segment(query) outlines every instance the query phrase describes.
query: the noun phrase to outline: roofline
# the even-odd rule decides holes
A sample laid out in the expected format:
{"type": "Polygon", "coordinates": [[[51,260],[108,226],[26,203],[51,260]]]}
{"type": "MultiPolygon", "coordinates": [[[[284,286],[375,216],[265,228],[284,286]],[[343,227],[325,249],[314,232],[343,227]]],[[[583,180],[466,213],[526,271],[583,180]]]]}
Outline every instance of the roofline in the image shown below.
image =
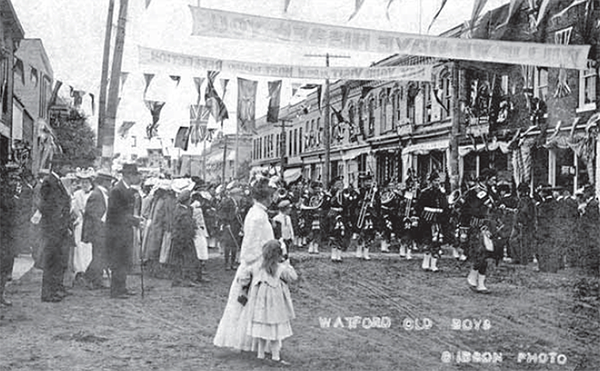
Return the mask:
{"type": "Polygon", "coordinates": [[[25,36],[25,32],[19,20],[16,12],[12,4],[11,0],[2,0],[3,2],[7,4],[10,12],[11,12],[14,23],[20,33],[19,38],[19,39],[23,39],[25,36]]]}
{"type": "Polygon", "coordinates": [[[53,81],[54,79],[54,74],[52,66],[50,62],[50,60],[46,52],[45,47],[41,38],[25,38],[22,40],[27,41],[29,40],[34,41],[39,41],[41,47],[40,49],[43,62],[45,64],[50,76],[53,81]]]}

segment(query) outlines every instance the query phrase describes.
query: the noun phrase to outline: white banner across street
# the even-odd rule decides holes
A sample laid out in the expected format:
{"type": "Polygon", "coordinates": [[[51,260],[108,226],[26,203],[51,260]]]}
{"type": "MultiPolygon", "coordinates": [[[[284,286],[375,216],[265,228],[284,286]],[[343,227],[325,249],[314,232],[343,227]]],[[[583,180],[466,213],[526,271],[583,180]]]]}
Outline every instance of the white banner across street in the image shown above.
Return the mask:
{"type": "Polygon", "coordinates": [[[168,66],[174,68],[183,68],[218,71],[229,73],[300,79],[319,79],[370,80],[396,80],[419,81],[430,81],[432,74],[432,65],[422,65],[391,67],[371,67],[367,68],[357,67],[320,67],[271,64],[226,60],[176,53],[168,51],[139,46],[139,63],[143,65],[168,66]]]}
{"type": "Polygon", "coordinates": [[[590,45],[562,45],[494,40],[452,38],[429,36],[328,25],[308,22],[258,16],[199,7],[190,5],[193,21],[192,35],[291,44],[297,44],[322,48],[350,50],[357,52],[374,52],[388,54],[401,54],[463,60],[540,66],[573,69],[586,69],[590,45]]]}

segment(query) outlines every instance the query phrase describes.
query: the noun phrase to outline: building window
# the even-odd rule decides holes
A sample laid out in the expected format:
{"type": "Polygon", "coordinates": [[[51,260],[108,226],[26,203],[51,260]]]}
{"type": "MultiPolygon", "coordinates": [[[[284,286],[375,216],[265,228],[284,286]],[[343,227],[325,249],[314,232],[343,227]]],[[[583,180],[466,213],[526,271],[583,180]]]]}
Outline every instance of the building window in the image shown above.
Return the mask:
{"type": "Polygon", "coordinates": [[[297,155],[298,153],[298,130],[296,129],[294,129],[294,136],[293,140],[294,148],[294,155],[297,155]]]}
{"type": "Polygon", "coordinates": [[[432,99],[431,92],[431,84],[427,83],[423,83],[422,87],[423,91],[423,122],[427,123],[431,122],[432,118],[432,106],[431,97],[432,99]]]}
{"type": "Polygon", "coordinates": [[[594,68],[580,71],[579,92],[579,109],[586,110],[596,109],[596,94],[597,74],[597,70],[594,68]]]}
{"type": "Polygon", "coordinates": [[[442,96],[440,100],[442,101],[443,107],[441,107],[440,115],[440,119],[443,120],[450,116],[451,104],[451,86],[450,75],[447,71],[441,78],[441,92],[442,96]]]}
{"type": "Polygon", "coordinates": [[[368,102],[368,133],[369,137],[374,135],[375,127],[375,98],[371,97],[368,102]]]}
{"type": "Polygon", "coordinates": [[[410,87],[407,96],[407,106],[406,117],[411,125],[415,123],[416,104],[416,97],[418,92],[418,88],[414,87],[410,87]]]}
{"type": "Polygon", "coordinates": [[[358,104],[358,122],[360,133],[364,135],[367,131],[365,126],[366,124],[364,118],[364,102],[362,99],[358,104]]]}
{"type": "Polygon", "coordinates": [[[400,94],[398,89],[395,89],[392,95],[392,116],[391,129],[394,130],[396,129],[396,126],[400,125],[400,94]]]}
{"type": "Polygon", "coordinates": [[[558,31],[555,32],[555,44],[564,45],[566,45],[570,43],[571,32],[572,32],[573,27],[571,27],[558,31]]]}
{"type": "Polygon", "coordinates": [[[548,69],[544,67],[540,67],[535,70],[535,85],[534,96],[542,100],[542,101],[546,101],[548,96],[548,69]]]}
{"type": "Polygon", "coordinates": [[[388,100],[386,95],[383,91],[379,97],[380,119],[380,129],[381,133],[383,133],[387,132],[388,128],[387,127],[387,110],[388,100]]]}

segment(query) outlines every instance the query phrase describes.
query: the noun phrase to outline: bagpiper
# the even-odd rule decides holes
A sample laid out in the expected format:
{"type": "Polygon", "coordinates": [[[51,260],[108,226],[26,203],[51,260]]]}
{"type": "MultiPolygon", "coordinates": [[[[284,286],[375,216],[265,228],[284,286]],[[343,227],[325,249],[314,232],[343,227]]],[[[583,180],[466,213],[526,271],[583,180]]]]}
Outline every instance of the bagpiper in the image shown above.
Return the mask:
{"type": "Polygon", "coordinates": [[[399,254],[401,258],[412,259],[412,250],[417,250],[417,241],[419,225],[419,218],[416,207],[418,198],[420,192],[419,187],[419,183],[413,171],[409,168],[408,172],[408,176],[405,187],[402,191],[402,196],[399,200],[399,212],[401,213],[402,223],[399,254]]]}
{"type": "Polygon", "coordinates": [[[360,259],[371,260],[369,254],[369,250],[375,239],[376,233],[375,226],[374,201],[377,190],[377,185],[370,175],[364,177],[365,182],[361,190],[361,206],[356,221],[355,229],[353,234],[353,238],[358,238],[357,243],[356,257],[360,259]]]}
{"type": "Polygon", "coordinates": [[[332,179],[332,186],[330,192],[329,205],[329,209],[327,212],[326,222],[328,234],[328,242],[331,249],[331,258],[332,262],[342,262],[341,252],[346,244],[346,226],[343,218],[345,202],[343,190],[343,178],[342,176],[332,179]]]}
{"type": "Polygon", "coordinates": [[[487,268],[487,258],[494,257],[493,236],[495,232],[495,225],[490,217],[496,202],[496,196],[492,190],[496,183],[496,171],[492,169],[484,169],[474,186],[468,190],[462,199],[458,201],[460,229],[467,232],[461,240],[461,244],[464,246],[467,258],[473,265],[467,278],[467,281],[470,288],[479,293],[488,293],[485,283],[487,268]]]}
{"type": "Polygon", "coordinates": [[[325,195],[321,187],[320,183],[312,182],[309,190],[308,205],[301,205],[301,210],[307,210],[307,221],[310,226],[310,230],[308,238],[309,248],[308,250],[309,254],[318,254],[322,238],[321,227],[322,209],[325,199],[325,195]]]}
{"type": "Polygon", "coordinates": [[[437,172],[433,172],[428,176],[429,186],[423,190],[419,199],[418,206],[423,224],[422,229],[424,236],[423,241],[426,247],[425,253],[423,258],[422,269],[434,272],[438,271],[437,262],[441,255],[441,246],[444,241],[444,220],[447,220],[448,204],[446,196],[441,187],[441,179],[437,172]]]}
{"type": "Polygon", "coordinates": [[[391,182],[382,192],[378,192],[377,203],[377,208],[381,217],[379,220],[378,228],[381,236],[381,252],[387,253],[391,244],[394,242],[396,236],[395,231],[399,229],[398,212],[398,198],[395,183],[391,182]]]}

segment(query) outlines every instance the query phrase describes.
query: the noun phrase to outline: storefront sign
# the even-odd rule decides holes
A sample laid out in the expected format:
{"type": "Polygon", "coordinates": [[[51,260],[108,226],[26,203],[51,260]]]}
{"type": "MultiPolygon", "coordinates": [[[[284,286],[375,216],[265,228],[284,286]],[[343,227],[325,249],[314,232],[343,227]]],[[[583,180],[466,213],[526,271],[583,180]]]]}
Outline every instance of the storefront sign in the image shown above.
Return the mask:
{"type": "Polygon", "coordinates": [[[176,53],[139,46],[139,62],[143,65],[155,65],[162,66],[219,71],[227,73],[302,79],[320,79],[371,80],[394,80],[417,81],[430,81],[432,74],[432,65],[424,65],[393,67],[373,67],[369,68],[357,67],[320,67],[271,64],[226,60],[176,53]]]}
{"type": "Polygon", "coordinates": [[[252,40],[276,43],[293,44],[330,49],[340,49],[358,52],[374,52],[386,54],[400,54],[476,61],[576,69],[586,69],[590,45],[562,45],[492,40],[449,38],[336,26],[307,22],[258,16],[212,9],[190,6],[193,20],[192,35],[214,37],[252,40]]]}

